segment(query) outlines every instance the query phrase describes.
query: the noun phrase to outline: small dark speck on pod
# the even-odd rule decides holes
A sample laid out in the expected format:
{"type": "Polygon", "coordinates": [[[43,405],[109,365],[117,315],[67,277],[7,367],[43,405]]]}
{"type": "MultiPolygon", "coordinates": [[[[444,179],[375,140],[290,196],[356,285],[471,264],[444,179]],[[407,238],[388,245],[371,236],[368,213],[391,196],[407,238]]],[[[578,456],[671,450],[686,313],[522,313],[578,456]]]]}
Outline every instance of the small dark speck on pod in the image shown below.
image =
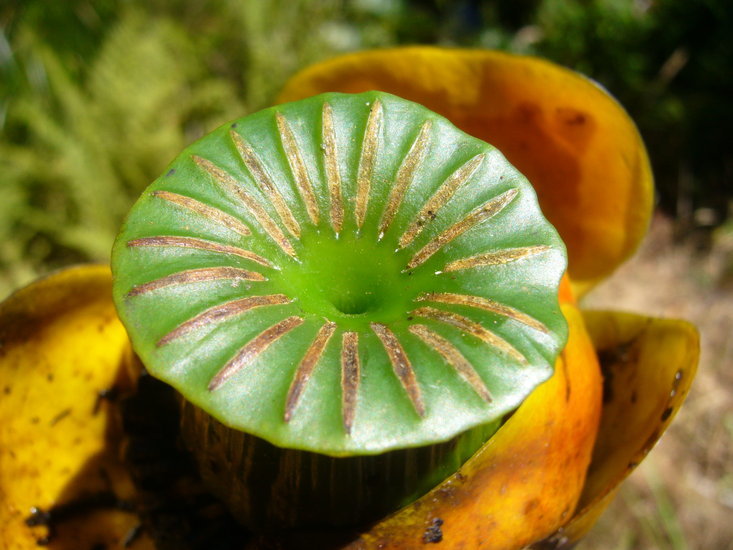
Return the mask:
{"type": "Polygon", "coordinates": [[[98,414],[101,406],[102,401],[106,400],[112,402],[116,401],[120,393],[118,388],[114,386],[111,387],[98,392],[97,397],[93,410],[94,415],[98,414]]]}
{"type": "Polygon", "coordinates": [[[176,170],[175,169],[171,169],[166,173],[166,177],[169,177],[175,174],[176,172],[176,170]]]}
{"type": "Polygon", "coordinates": [[[140,537],[143,531],[143,524],[138,524],[130,529],[127,533],[122,541],[122,547],[127,548],[131,547],[136,540],[140,537]]]}
{"type": "Polygon", "coordinates": [[[237,127],[237,123],[235,122],[233,123],[232,123],[230,127],[232,128],[236,128],[237,127]]]}
{"type": "Polygon", "coordinates": [[[422,538],[424,543],[440,543],[443,539],[443,535],[441,527],[444,523],[441,518],[434,518],[426,529],[424,533],[422,538]]]}
{"type": "Polygon", "coordinates": [[[57,424],[57,423],[65,418],[71,413],[71,409],[67,408],[60,412],[50,421],[50,425],[53,426],[57,424]]]}
{"type": "Polygon", "coordinates": [[[26,526],[32,527],[42,525],[47,525],[50,520],[50,514],[38,507],[34,506],[30,508],[30,514],[25,520],[26,526]]]}

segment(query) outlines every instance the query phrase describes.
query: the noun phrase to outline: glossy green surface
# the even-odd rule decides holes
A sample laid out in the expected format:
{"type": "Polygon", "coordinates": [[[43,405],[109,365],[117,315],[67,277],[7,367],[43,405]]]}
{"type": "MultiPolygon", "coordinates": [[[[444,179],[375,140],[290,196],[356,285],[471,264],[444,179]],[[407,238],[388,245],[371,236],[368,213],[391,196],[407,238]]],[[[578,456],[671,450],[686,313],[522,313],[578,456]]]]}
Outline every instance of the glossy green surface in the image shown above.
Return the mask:
{"type": "Polygon", "coordinates": [[[369,454],[444,441],[472,427],[495,420],[517,407],[533,388],[551,375],[554,362],[566,339],[566,325],[557,303],[557,287],[566,266],[564,245],[539,210],[533,189],[496,149],[455,129],[449,122],[418,105],[384,93],[372,92],[358,95],[328,94],[262,111],[218,129],[185,150],[134,205],[113,250],[114,297],[135,348],[148,369],[226,425],[257,435],[277,445],[334,455],[369,454]],[[179,272],[222,267],[240,268],[258,274],[255,280],[227,275],[161,284],[179,272]],[[277,296],[275,303],[226,315],[212,307],[253,296],[277,296]],[[237,251],[182,247],[179,241],[149,239],[172,236],[195,238],[256,253],[255,261],[237,251]],[[315,354],[308,376],[304,364],[310,347],[324,326],[331,327],[326,345],[315,354]],[[424,216],[419,213],[435,193],[453,181],[461,183],[424,216]],[[451,270],[451,262],[491,252],[495,259],[451,270]],[[219,212],[182,206],[171,194],[188,197],[219,212]],[[178,328],[207,310],[205,320],[182,332],[178,328]],[[472,298],[449,304],[429,293],[472,298]],[[303,379],[295,396],[291,384],[300,370],[303,379]],[[358,370],[347,343],[356,340],[358,370]],[[499,336],[515,353],[490,343],[499,336]],[[473,385],[466,380],[465,367],[476,372],[473,385]],[[418,336],[417,331],[430,331],[433,344],[418,336]],[[411,242],[405,237],[411,226],[419,228],[411,242]],[[252,155],[242,154],[241,139],[251,147],[252,155]],[[397,184],[405,189],[401,198],[392,191],[397,184]],[[389,208],[395,216],[385,225],[389,208]],[[224,368],[238,357],[236,368],[224,368]]]}

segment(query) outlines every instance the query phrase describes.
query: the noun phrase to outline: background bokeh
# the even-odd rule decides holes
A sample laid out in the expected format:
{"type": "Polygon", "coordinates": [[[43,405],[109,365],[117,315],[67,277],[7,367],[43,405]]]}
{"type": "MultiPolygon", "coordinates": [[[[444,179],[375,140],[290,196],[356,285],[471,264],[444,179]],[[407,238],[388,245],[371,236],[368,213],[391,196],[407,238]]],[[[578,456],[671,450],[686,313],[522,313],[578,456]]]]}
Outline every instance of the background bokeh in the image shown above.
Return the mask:
{"type": "Polygon", "coordinates": [[[611,91],[631,113],[648,145],[656,177],[659,210],[641,253],[589,297],[587,305],[692,319],[703,331],[703,354],[699,377],[675,425],[629,482],[582,549],[733,549],[733,363],[733,225],[728,216],[733,196],[733,101],[733,4],[728,0],[69,0],[4,0],[0,5],[0,296],[54,268],[86,260],[107,261],[113,237],[132,201],[186,145],[226,121],[269,105],[288,77],[309,63],[354,50],[414,43],[501,49],[545,56],[593,77],[611,91]]]}

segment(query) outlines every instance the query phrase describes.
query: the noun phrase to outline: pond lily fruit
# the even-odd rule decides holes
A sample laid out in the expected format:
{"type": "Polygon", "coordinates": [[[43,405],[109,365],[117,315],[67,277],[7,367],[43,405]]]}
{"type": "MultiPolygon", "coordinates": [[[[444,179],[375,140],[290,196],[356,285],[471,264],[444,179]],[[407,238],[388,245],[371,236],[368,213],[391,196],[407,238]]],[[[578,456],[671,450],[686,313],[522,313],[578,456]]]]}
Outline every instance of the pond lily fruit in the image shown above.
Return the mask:
{"type": "Polygon", "coordinates": [[[181,434],[208,486],[255,535],[240,547],[302,547],[305,537],[313,547],[364,548],[480,548],[503,549],[570,547],[585,535],[625,478],[652,448],[683,402],[697,368],[698,335],[689,323],[618,313],[581,311],[576,301],[632,253],[643,236],[651,214],[652,180],[643,142],[623,109],[594,82],[543,60],[485,51],[406,48],[352,54],[307,69],[288,82],[277,106],[225,125],[185,150],[133,206],[113,250],[114,281],[107,266],[91,265],[65,269],[16,292],[0,306],[0,540],[9,549],[114,545],[128,539],[131,548],[164,548],[156,533],[142,528],[141,491],[122,456],[126,441],[117,394],[134,395],[141,364],[180,395],[181,434]],[[114,496],[93,506],[73,506],[99,494],[114,496]]]}

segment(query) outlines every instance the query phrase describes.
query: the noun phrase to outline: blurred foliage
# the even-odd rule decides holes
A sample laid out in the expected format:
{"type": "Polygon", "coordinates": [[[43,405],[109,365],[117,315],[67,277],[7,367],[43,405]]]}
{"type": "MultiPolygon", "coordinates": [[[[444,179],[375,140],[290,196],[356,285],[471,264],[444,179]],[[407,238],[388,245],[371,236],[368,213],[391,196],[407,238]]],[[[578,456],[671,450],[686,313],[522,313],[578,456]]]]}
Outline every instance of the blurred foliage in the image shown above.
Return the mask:
{"type": "Polygon", "coordinates": [[[0,9],[0,295],[55,266],[83,260],[106,260],[113,237],[130,203],[185,145],[227,120],[268,105],[289,75],[307,64],[347,51],[409,43],[420,43],[503,49],[546,56],[594,77],[618,97],[638,123],[651,151],[662,206],[686,224],[716,225],[724,221],[732,194],[733,161],[726,139],[733,126],[733,73],[730,66],[733,55],[733,4],[725,0],[496,0],[135,0],[9,0],[0,9]]]}
{"type": "Polygon", "coordinates": [[[693,225],[714,226],[725,222],[733,195],[733,155],[727,141],[733,126],[733,65],[733,4],[727,0],[666,0],[657,2],[594,0],[587,2],[564,0],[546,0],[538,12],[537,23],[544,32],[536,47],[536,51],[591,76],[606,86],[624,104],[638,124],[650,150],[661,206],[689,230],[693,225]]]}

